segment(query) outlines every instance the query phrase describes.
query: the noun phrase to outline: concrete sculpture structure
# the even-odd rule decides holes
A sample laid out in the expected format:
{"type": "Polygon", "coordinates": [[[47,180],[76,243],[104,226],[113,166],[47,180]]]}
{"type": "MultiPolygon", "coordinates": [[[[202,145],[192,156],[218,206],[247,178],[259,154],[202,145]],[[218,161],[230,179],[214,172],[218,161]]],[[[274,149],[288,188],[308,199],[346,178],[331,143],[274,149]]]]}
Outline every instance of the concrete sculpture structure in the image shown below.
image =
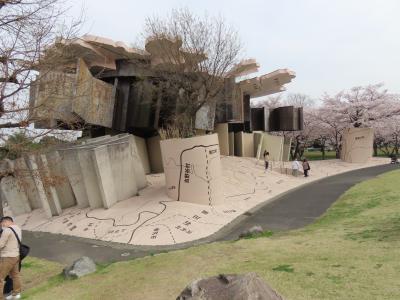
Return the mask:
{"type": "MultiPolygon", "coordinates": [[[[68,123],[72,123],[75,127],[79,124],[91,125],[92,136],[103,135],[107,132],[128,132],[148,139],[157,134],[157,130],[173,112],[180,95],[170,96],[160,88],[160,82],[168,82],[168,74],[158,72],[172,63],[161,50],[166,45],[173,48],[180,54],[183,64],[188,54],[181,47],[182,42],[165,39],[152,39],[147,41],[144,49],[136,49],[127,46],[123,43],[100,37],[90,35],[86,35],[81,38],[60,41],[47,51],[55,51],[63,44],[63,51],[68,53],[68,57],[62,60],[58,69],[42,76],[32,85],[30,102],[32,108],[42,104],[47,104],[35,109],[33,113],[41,116],[41,121],[34,124],[39,128],[45,128],[63,125],[68,128],[68,123]]],[[[213,103],[206,103],[198,110],[195,120],[196,129],[212,130],[217,123],[229,123],[241,126],[241,131],[249,132],[251,129],[250,98],[264,96],[284,90],[284,85],[288,83],[295,77],[295,73],[284,68],[261,76],[239,81],[240,76],[247,75],[258,71],[259,65],[254,59],[247,59],[233,67],[224,78],[220,78],[223,87],[213,103]]],[[[200,55],[196,58],[191,57],[190,63],[197,59],[199,63],[207,57],[200,55]]]]}
{"type": "Polygon", "coordinates": [[[364,163],[368,161],[372,157],[373,151],[373,144],[374,132],[372,128],[346,128],[343,133],[342,142],[341,155],[341,159],[346,162],[355,163],[364,163]]]}
{"type": "Polygon", "coordinates": [[[166,181],[166,188],[168,196],[173,200],[196,203],[206,205],[214,205],[222,202],[223,198],[222,180],[219,145],[217,134],[212,134],[183,139],[170,139],[161,141],[161,150],[166,181]]]}
{"type": "Polygon", "coordinates": [[[1,185],[2,196],[9,203],[14,215],[23,214],[38,208],[43,209],[47,217],[60,215],[63,210],[75,206],[82,208],[109,208],[118,202],[136,196],[138,191],[148,186],[143,165],[148,164],[147,149],[143,149],[144,139],[127,134],[120,135],[103,137],[85,141],[79,144],[60,147],[50,152],[44,154],[17,159],[14,163],[14,169],[17,179],[10,177],[3,178],[1,185]],[[138,150],[137,144],[141,145],[141,151],[138,150]]]}

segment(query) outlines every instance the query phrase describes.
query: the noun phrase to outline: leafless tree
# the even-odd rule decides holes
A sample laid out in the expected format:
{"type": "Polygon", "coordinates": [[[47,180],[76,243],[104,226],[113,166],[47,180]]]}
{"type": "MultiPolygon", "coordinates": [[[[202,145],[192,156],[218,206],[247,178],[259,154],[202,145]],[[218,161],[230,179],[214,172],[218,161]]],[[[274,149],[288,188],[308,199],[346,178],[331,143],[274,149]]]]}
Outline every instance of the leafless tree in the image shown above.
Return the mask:
{"type": "MultiPolygon", "coordinates": [[[[57,66],[64,65],[61,60],[68,56],[62,55],[62,49],[46,53],[49,45],[53,44],[57,38],[71,38],[77,35],[82,18],[68,23],[65,21],[67,9],[63,0],[0,0],[0,142],[4,144],[10,135],[22,131],[28,139],[23,139],[19,146],[22,153],[29,143],[50,134],[58,134],[66,135],[56,127],[46,130],[35,130],[31,127],[33,122],[47,121],[52,118],[52,111],[48,108],[45,114],[39,114],[35,112],[54,100],[51,94],[47,94],[47,99],[36,106],[29,105],[29,87],[41,81],[41,77],[45,77],[51,72],[57,71],[57,66]],[[43,59],[45,52],[47,59],[43,59]]],[[[11,171],[3,167],[0,177],[8,176],[11,171]]],[[[0,213],[3,211],[0,206],[0,213]]]]}
{"type": "Polygon", "coordinates": [[[194,128],[194,119],[200,108],[207,105],[214,106],[217,97],[223,97],[224,81],[230,70],[239,60],[242,46],[237,32],[221,18],[203,17],[196,16],[187,9],[173,10],[167,18],[151,17],[146,19],[144,34],[148,45],[152,45],[152,55],[158,57],[156,65],[162,77],[168,78],[167,82],[163,82],[161,86],[173,95],[179,95],[176,103],[171,103],[171,109],[176,109],[169,123],[179,127],[194,128]],[[151,41],[159,41],[152,44],[151,41]]]}

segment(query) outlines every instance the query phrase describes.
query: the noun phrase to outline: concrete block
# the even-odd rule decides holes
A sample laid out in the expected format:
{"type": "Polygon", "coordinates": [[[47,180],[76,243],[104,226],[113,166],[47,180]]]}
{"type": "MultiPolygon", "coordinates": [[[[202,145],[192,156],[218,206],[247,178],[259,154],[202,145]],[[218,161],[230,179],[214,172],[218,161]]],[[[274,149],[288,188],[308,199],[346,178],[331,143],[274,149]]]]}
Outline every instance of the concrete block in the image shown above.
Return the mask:
{"type": "MultiPolygon", "coordinates": [[[[138,158],[133,157],[132,152],[132,144],[128,141],[119,142],[107,145],[109,162],[111,166],[112,173],[112,177],[114,184],[114,188],[117,195],[117,201],[125,200],[134,196],[137,195],[138,190],[136,180],[138,176],[135,169],[135,161],[139,163],[138,158]]],[[[142,178],[144,175],[144,170],[143,172],[142,178]]],[[[102,159],[106,159],[104,156],[102,159]]]]}
{"type": "Polygon", "coordinates": [[[39,172],[41,176],[43,182],[45,183],[44,186],[46,193],[48,202],[51,210],[52,216],[57,216],[61,214],[62,213],[62,209],[60,203],[55,187],[56,183],[54,182],[50,172],[49,165],[46,157],[43,153],[38,159],[39,165],[39,172]]]}
{"type": "Polygon", "coordinates": [[[83,176],[76,149],[72,148],[66,149],[59,150],[60,155],[62,159],[64,168],[66,172],[68,179],[74,193],[77,204],[79,208],[85,208],[89,206],[89,202],[86,190],[83,179],[83,176]]]}
{"type": "Polygon", "coordinates": [[[14,161],[14,168],[15,176],[18,180],[20,186],[24,189],[27,196],[31,209],[38,209],[42,207],[40,199],[32,174],[24,157],[20,157],[14,161]]]}
{"type": "Polygon", "coordinates": [[[117,193],[114,186],[114,182],[112,168],[110,163],[108,151],[107,146],[101,146],[91,150],[92,161],[93,161],[100,189],[100,192],[102,196],[103,203],[103,207],[108,208],[114,205],[117,201],[117,193]]]}
{"type": "Polygon", "coordinates": [[[228,124],[226,123],[220,123],[215,125],[215,131],[218,135],[218,138],[220,147],[220,151],[221,155],[229,156],[229,141],[228,128],[228,124]]]}
{"type": "Polygon", "coordinates": [[[346,128],[343,133],[341,155],[341,160],[352,163],[364,163],[368,161],[372,156],[373,150],[373,146],[374,130],[371,128],[346,128]]]}
{"type": "Polygon", "coordinates": [[[161,173],[165,170],[163,170],[163,165],[161,153],[160,142],[160,136],[157,136],[146,139],[148,154],[152,173],[161,173]]]}
{"type": "Polygon", "coordinates": [[[41,206],[44,211],[46,216],[50,218],[53,216],[47,196],[45,188],[41,178],[38,166],[36,159],[34,155],[29,155],[27,158],[27,163],[29,168],[30,168],[35,185],[41,202],[41,206]]]}
{"type": "Polygon", "coordinates": [[[216,133],[211,135],[197,136],[192,138],[161,140],[161,147],[165,173],[167,193],[170,198],[174,200],[195,203],[205,205],[214,205],[222,203],[223,199],[223,186],[218,138],[216,133]]]}
{"type": "Polygon", "coordinates": [[[54,186],[62,209],[68,208],[76,205],[77,203],[72,188],[68,179],[66,171],[64,167],[62,159],[58,151],[53,151],[46,154],[51,176],[54,180],[55,185],[54,186]]]}
{"type": "Polygon", "coordinates": [[[2,178],[0,183],[1,187],[2,198],[7,202],[14,216],[16,216],[27,213],[31,212],[31,207],[30,207],[28,198],[23,188],[19,184],[17,179],[11,176],[7,176],[2,178]]]}
{"type": "Polygon", "coordinates": [[[83,177],[83,181],[86,191],[88,198],[90,208],[94,209],[103,207],[104,203],[101,192],[96,171],[95,166],[92,159],[92,152],[90,148],[85,149],[81,149],[77,151],[78,158],[79,162],[82,172],[83,177]]]}
{"type": "Polygon", "coordinates": [[[234,132],[229,132],[228,136],[229,146],[229,154],[230,156],[234,156],[235,155],[234,144],[234,132]]]}
{"type": "Polygon", "coordinates": [[[243,151],[242,156],[245,157],[255,157],[254,146],[254,137],[253,133],[243,133],[242,136],[242,143],[243,151]]]}
{"type": "Polygon", "coordinates": [[[243,132],[236,132],[234,135],[234,155],[237,156],[242,157],[244,152],[243,141],[243,132]]]}
{"type": "Polygon", "coordinates": [[[150,174],[151,172],[150,163],[147,150],[146,140],[143,138],[136,136],[134,136],[134,141],[135,139],[136,146],[138,153],[138,155],[140,158],[145,174],[150,174]]]}

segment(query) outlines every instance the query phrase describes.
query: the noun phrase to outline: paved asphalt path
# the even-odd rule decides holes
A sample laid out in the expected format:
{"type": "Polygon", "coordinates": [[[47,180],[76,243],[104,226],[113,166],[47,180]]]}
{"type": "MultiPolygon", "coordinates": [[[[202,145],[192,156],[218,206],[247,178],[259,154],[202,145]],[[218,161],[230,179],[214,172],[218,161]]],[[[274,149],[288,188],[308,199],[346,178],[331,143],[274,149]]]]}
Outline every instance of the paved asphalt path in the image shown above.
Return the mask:
{"type": "Polygon", "coordinates": [[[165,247],[146,247],[104,242],[56,234],[24,231],[23,236],[24,242],[31,247],[31,256],[37,257],[59,262],[67,265],[82,256],[88,256],[100,263],[105,263],[126,260],[149,255],[160,252],[185,248],[195,245],[222,240],[235,240],[241,232],[255,225],[260,225],[266,230],[279,231],[300,228],[311,223],[320,216],[347,190],[352,186],[362,181],[370,179],[382,173],[399,168],[390,164],[347,172],[333,176],[302,186],[277,197],[274,201],[257,208],[256,210],[247,212],[229,225],[210,237],[197,241],[165,247]]]}

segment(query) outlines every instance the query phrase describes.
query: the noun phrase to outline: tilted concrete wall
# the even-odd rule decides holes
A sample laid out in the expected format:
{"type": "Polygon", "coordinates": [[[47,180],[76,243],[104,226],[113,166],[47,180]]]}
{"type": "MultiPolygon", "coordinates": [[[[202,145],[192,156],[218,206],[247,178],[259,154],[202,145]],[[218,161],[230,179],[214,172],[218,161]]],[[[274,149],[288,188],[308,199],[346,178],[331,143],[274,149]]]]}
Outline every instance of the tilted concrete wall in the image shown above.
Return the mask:
{"type": "Polygon", "coordinates": [[[49,203],[44,185],[44,184],[41,179],[41,176],[39,170],[38,164],[34,155],[29,155],[26,159],[29,168],[30,168],[32,175],[32,177],[35,183],[36,189],[37,189],[41,204],[41,208],[44,210],[45,214],[50,219],[53,215],[53,213],[49,203]]]}
{"type": "Polygon", "coordinates": [[[229,150],[229,154],[230,156],[234,156],[235,155],[234,132],[229,132],[228,134],[229,150]]]}
{"type": "Polygon", "coordinates": [[[254,134],[252,133],[243,133],[242,138],[242,143],[243,151],[242,156],[245,157],[255,157],[254,146],[254,134]]]}
{"type": "Polygon", "coordinates": [[[170,198],[175,200],[206,205],[213,205],[221,203],[224,200],[222,186],[223,186],[218,138],[217,134],[198,136],[192,138],[161,140],[161,149],[165,173],[167,194],[170,198]]]}
{"type": "Polygon", "coordinates": [[[228,123],[220,123],[215,125],[215,131],[218,135],[219,142],[221,155],[229,156],[229,140],[228,127],[228,123]]]}
{"type": "Polygon", "coordinates": [[[133,161],[130,142],[126,141],[127,142],[116,143],[107,145],[108,153],[109,158],[112,171],[112,176],[114,183],[115,191],[117,195],[117,201],[125,200],[134,196],[137,195],[138,189],[136,179],[136,174],[133,161]]]}
{"type": "Polygon", "coordinates": [[[243,155],[244,150],[243,145],[243,132],[237,132],[235,133],[234,134],[234,155],[237,156],[242,157],[243,155]]]}
{"type": "Polygon", "coordinates": [[[55,188],[56,183],[51,181],[53,180],[52,176],[50,172],[49,165],[46,156],[43,154],[37,157],[37,159],[39,167],[39,172],[41,176],[44,187],[47,197],[48,202],[53,216],[57,216],[61,214],[62,210],[56,189],[55,188]]]}
{"type": "Polygon", "coordinates": [[[147,148],[146,141],[145,139],[140,137],[134,136],[135,141],[138,153],[139,156],[142,163],[145,174],[150,174],[151,172],[150,162],[149,160],[147,148]]]}
{"type": "Polygon", "coordinates": [[[161,173],[164,171],[161,153],[160,140],[160,136],[155,136],[150,138],[146,139],[148,154],[152,173],[161,173]]]}
{"type": "Polygon", "coordinates": [[[0,183],[1,193],[1,198],[5,200],[8,204],[14,216],[16,216],[27,213],[31,212],[31,207],[30,207],[28,199],[24,190],[19,184],[18,180],[11,176],[7,176],[2,178],[0,183]]]}
{"type": "Polygon", "coordinates": [[[76,205],[77,203],[71,186],[66,173],[61,156],[58,151],[53,151],[45,154],[48,162],[48,166],[50,171],[51,176],[55,181],[54,187],[58,196],[59,202],[62,209],[68,208],[76,205]]]}
{"type": "Polygon", "coordinates": [[[373,146],[374,130],[371,128],[348,128],[344,130],[342,139],[341,160],[352,163],[364,163],[368,161],[372,157],[373,151],[373,146]]]}
{"type": "Polygon", "coordinates": [[[19,181],[19,185],[23,187],[28,198],[31,209],[40,209],[42,206],[40,198],[31,172],[24,157],[20,157],[14,161],[14,170],[16,177],[19,181]]]}
{"type": "Polygon", "coordinates": [[[77,152],[79,150],[72,148],[66,149],[59,150],[59,153],[62,158],[63,164],[65,170],[70,184],[74,193],[75,197],[78,207],[83,208],[89,207],[89,201],[83,177],[83,174],[79,160],[77,152]]]}
{"type": "Polygon", "coordinates": [[[117,193],[115,189],[112,169],[109,158],[108,149],[106,145],[102,145],[104,146],[97,147],[91,150],[92,152],[92,158],[93,160],[101,195],[104,202],[103,204],[105,208],[109,208],[114,205],[117,201],[117,193]]]}

